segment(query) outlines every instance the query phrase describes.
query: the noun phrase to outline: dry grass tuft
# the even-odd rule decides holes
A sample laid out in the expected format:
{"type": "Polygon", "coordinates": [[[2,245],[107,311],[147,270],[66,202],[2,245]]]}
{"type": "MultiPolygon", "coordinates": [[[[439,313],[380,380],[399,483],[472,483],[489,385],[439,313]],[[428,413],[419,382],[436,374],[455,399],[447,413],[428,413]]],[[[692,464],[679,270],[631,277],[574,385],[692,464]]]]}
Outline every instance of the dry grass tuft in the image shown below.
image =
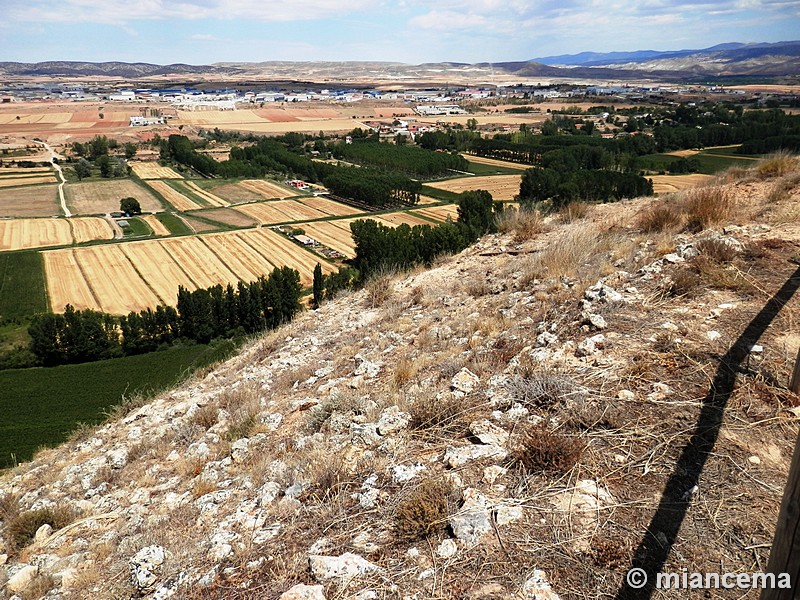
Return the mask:
{"type": "Polygon", "coordinates": [[[539,253],[533,256],[528,266],[524,279],[530,281],[536,278],[558,278],[564,276],[575,276],[579,268],[608,249],[609,245],[609,237],[601,232],[597,227],[590,225],[572,227],[563,235],[556,239],[539,253]]]}
{"type": "Polygon", "coordinates": [[[510,378],[506,384],[508,392],[513,400],[529,408],[550,408],[555,406],[569,404],[573,401],[584,396],[585,390],[568,375],[555,371],[540,370],[538,371],[531,371],[510,378]]]}
{"type": "Polygon", "coordinates": [[[537,210],[519,209],[508,208],[498,217],[497,224],[498,230],[502,233],[513,233],[516,241],[520,242],[531,239],[540,234],[547,231],[541,215],[537,210]]]}
{"type": "Polygon", "coordinates": [[[371,308],[376,308],[382,305],[391,297],[394,290],[392,282],[395,274],[393,272],[385,271],[374,274],[366,283],[365,289],[367,301],[371,308]]]}
{"type": "Polygon", "coordinates": [[[796,170],[798,166],[798,158],[790,153],[784,151],[780,151],[769,155],[757,163],[754,169],[755,175],[760,179],[768,179],[778,177],[782,177],[796,170]]]}
{"type": "Polygon", "coordinates": [[[690,296],[700,290],[703,282],[699,274],[690,269],[681,269],[674,272],[669,282],[667,291],[670,296],[677,297],[690,296]]]}
{"type": "Polygon", "coordinates": [[[717,186],[697,188],[687,192],[684,201],[685,212],[687,216],[687,228],[691,231],[700,231],[724,222],[731,217],[734,206],[733,198],[727,189],[717,186]]]}
{"type": "Polygon", "coordinates": [[[434,435],[448,434],[452,435],[465,431],[469,420],[469,415],[475,407],[474,402],[463,398],[457,398],[447,395],[438,400],[433,394],[417,397],[411,404],[408,410],[410,417],[409,427],[413,430],[423,433],[430,433],[434,435]]]}
{"type": "Polygon", "coordinates": [[[207,404],[200,407],[192,414],[190,421],[192,424],[196,425],[205,430],[207,430],[217,423],[218,421],[219,410],[214,404],[207,404]]]}
{"type": "Polygon", "coordinates": [[[722,263],[726,263],[731,261],[736,257],[737,253],[736,246],[724,238],[714,237],[697,240],[694,245],[700,254],[712,260],[722,263]]]}
{"type": "Polygon", "coordinates": [[[444,531],[447,524],[447,518],[451,502],[450,496],[453,492],[452,483],[443,479],[424,481],[410,492],[396,507],[394,518],[394,532],[397,538],[401,540],[411,542],[428,538],[444,531]]]}
{"type": "Polygon", "coordinates": [[[585,449],[585,445],[580,438],[568,436],[548,430],[544,420],[541,424],[525,426],[512,437],[511,448],[511,462],[525,473],[543,473],[555,476],[559,476],[569,472],[576,466],[585,449]]]}
{"type": "Polygon", "coordinates": [[[556,216],[559,223],[569,224],[582,219],[586,218],[589,212],[589,204],[581,201],[573,201],[560,208],[556,216]]]}
{"type": "Polygon", "coordinates": [[[33,539],[38,529],[48,523],[54,530],[58,530],[70,524],[78,518],[78,512],[66,505],[59,504],[54,506],[40,509],[25,511],[18,514],[7,523],[5,529],[5,536],[12,548],[19,549],[28,545],[33,539]]]}
{"type": "Polygon", "coordinates": [[[674,230],[680,227],[683,219],[681,212],[674,204],[660,203],[652,206],[638,215],[637,222],[637,228],[646,233],[653,233],[674,230]]]}
{"type": "Polygon", "coordinates": [[[229,441],[234,441],[243,437],[247,437],[255,431],[259,423],[258,418],[261,409],[259,396],[260,392],[255,386],[243,385],[231,390],[227,390],[221,394],[218,401],[220,406],[229,413],[229,425],[225,437],[229,441]]]}
{"type": "Polygon", "coordinates": [[[398,360],[393,373],[392,383],[395,389],[400,389],[410,382],[418,372],[418,363],[405,355],[398,360]]]}

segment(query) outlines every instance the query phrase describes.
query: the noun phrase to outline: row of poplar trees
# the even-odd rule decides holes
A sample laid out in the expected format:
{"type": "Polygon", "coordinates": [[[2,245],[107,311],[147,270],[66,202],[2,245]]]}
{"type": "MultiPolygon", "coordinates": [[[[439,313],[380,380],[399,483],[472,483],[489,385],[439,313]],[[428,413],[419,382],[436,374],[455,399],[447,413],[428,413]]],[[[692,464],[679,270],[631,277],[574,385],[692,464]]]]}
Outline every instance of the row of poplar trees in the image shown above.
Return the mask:
{"type": "Polygon", "coordinates": [[[131,313],[120,318],[92,310],[77,310],[68,304],[63,314],[45,314],[36,316],[30,324],[31,350],[43,366],[92,361],[153,351],[181,341],[207,343],[216,338],[250,334],[276,327],[292,319],[301,308],[300,299],[303,292],[298,271],[287,267],[273,269],[270,275],[249,283],[240,282],[235,286],[218,286],[192,291],[179,287],[176,307],[164,306],[131,313]]]}

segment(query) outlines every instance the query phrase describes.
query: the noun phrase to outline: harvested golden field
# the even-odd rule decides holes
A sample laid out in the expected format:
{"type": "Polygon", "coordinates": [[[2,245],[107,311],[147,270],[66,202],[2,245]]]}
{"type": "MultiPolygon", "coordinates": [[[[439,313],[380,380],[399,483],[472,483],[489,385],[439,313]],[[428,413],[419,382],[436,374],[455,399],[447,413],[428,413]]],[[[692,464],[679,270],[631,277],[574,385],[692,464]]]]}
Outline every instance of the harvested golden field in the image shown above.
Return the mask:
{"type": "Polygon", "coordinates": [[[24,112],[8,113],[4,114],[0,113],[0,125],[25,124],[56,124],[67,123],[72,117],[72,112],[34,112],[24,112]]]}
{"type": "Polygon", "coordinates": [[[33,185],[48,183],[57,183],[55,176],[51,174],[44,174],[42,175],[10,177],[0,177],[0,188],[7,187],[13,187],[33,185]]]}
{"type": "Polygon", "coordinates": [[[340,221],[322,221],[310,223],[306,223],[297,225],[306,232],[306,235],[318,241],[326,246],[343,254],[349,257],[355,256],[355,247],[349,227],[350,219],[345,222],[340,221]]]}
{"type": "Polygon", "coordinates": [[[240,205],[236,207],[237,211],[244,213],[253,218],[262,224],[273,224],[296,221],[317,219],[329,216],[325,213],[300,203],[294,200],[279,200],[264,202],[240,205]]]}
{"type": "Polygon", "coordinates": [[[322,131],[327,132],[349,131],[364,124],[354,119],[350,119],[342,115],[340,111],[333,109],[319,109],[287,108],[283,110],[275,109],[266,109],[262,111],[249,110],[219,111],[178,111],[178,118],[174,124],[186,124],[205,128],[216,127],[233,130],[263,133],[316,132],[322,131]]]}
{"type": "Polygon", "coordinates": [[[237,210],[230,208],[216,208],[212,209],[205,209],[191,214],[198,216],[233,227],[251,227],[259,224],[256,220],[237,210]]]}
{"type": "Polygon", "coordinates": [[[421,215],[438,221],[445,222],[449,216],[454,221],[458,219],[457,206],[458,205],[452,204],[428,207],[413,210],[412,213],[421,215]]]}
{"type": "Polygon", "coordinates": [[[54,184],[42,186],[0,189],[0,217],[39,217],[54,216],[62,214],[57,194],[58,186],[54,184]]]}
{"type": "Polygon", "coordinates": [[[146,223],[153,231],[154,235],[159,236],[170,236],[171,233],[167,227],[154,215],[142,215],[138,218],[146,223]]]}
{"type": "Polygon", "coordinates": [[[260,199],[282,199],[300,194],[295,190],[291,190],[274,182],[265,180],[242,180],[239,185],[259,195],[260,199]]]}
{"type": "Polygon", "coordinates": [[[0,220],[0,251],[14,250],[71,244],[73,239],[69,222],[65,219],[43,219],[22,219],[0,220]]]}
{"type": "Polygon", "coordinates": [[[238,183],[227,183],[217,186],[211,188],[210,191],[219,197],[224,199],[230,203],[239,203],[256,201],[262,199],[262,194],[256,192],[241,185],[238,183]]]}
{"type": "Polygon", "coordinates": [[[689,174],[687,175],[659,175],[650,177],[653,182],[654,193],[659,194],[669,193],[683,190],[695,187],[714,180],[714,176],[701,174],[689,174]]]}
{"type": "Polygon", "coordinates": [[[470,162],[499,167],[521,170],[526,170],[533,167],[530,165],[526,165],[518,163],[483,157],[462,153],[462,156],[470,162]]]}
{"type": "Polygon", "coordinates": [[[73,249],[42,252],[42,254],[50,306],[53,312],[63,312],[66,305],[70,304],[79,310],[90,309],[97,309],[100,305],[91,288],[82,274],[81,267],[78,263],[73,249]]]}
{"type": "Polygon", "coordinates": [[[136,175],[142,179],[148,180],[153,179],[182,179],[184,177],[169,167],[163,167],[153,162],[129,162],[130,165],[136,175]]]}
{"type": "Polygon", "coordinates": [[[472,190],[486,190],[491,194],[494,200],[512,200],[519,192],[521,179],[521,175],[500,175],[498,176],[482,176],[458,178],[445,181],[427,183],[431,187],[456,193],[472,190]]]}
{"type": "Polygon", "coordinates": [[[95,217],[82,218],[78,217],[67,219],[23,219],[0,220],[0,251],[25,249],[65,245],[92,241],[113,239],[114,232],[110,224],[103,219],[95,217]]]}
{"type": "MultiPolygon", "coordinates": [[[[208,222],[201,218],[196,218],[192,217],[187,214],[180,216],[184,222],[191,228],[194,233],[205,233],[213,231],[217,231],[222,228],[221,224],[208,222]]],[[[200,215],[203,215],[201,211],[200,215]]]]}
{"type": "Polygon", "coordinates": [[[191,181],[184,181],[182,185],[184,185],[191,190],[191,191],[211,205],[217,207],[223,207],[228,206],[231,204],[223,199],[201,188],[195,183],[191,181]]]}
{"type": "Polygon", "coordinates": [[[270,273],[274,267],[286,265],[299,270],[304,285],[311,284],[314,266],[319,262],[326,274],[335,270],[332,265],[272,231],[262,229],[239,232],[229,232],[207,235],[132,242],[44,252],[45,270],[53,310],[61,312],[68,302],[78,308],[91,308],[114,314],[124,314],[165,303],[175,305],[178,287],[182,285],[188,289],[253,280],[270,273]]]}
{"type": "Polygon", "coordinates": [[[428,219],[423,218],[415,214],[407,212],[396,212],[384,214],[374,217],[367,217],[370,218],[375,218],[380,222],[393,225],[407,224],[412,227],[416,225],[436,225],[428,219]]]}
{"type": "Polygon", "coordinates": [[[418,205],[436,204],[442,201],[438,199],[428,196],[420,196],[418,203],[418,205]]]}
{"type": "Polygon", "coordinates": [[[77,244],[97,240],[109,240],[114,238],[114,230],[109,222],[102,218],[96,217],[76,217],[68,219],[68,223],[72,226],[72,232],[73,242],[77,244]]]}
{"type": "Polygon", "coordinates": [[[175,209],[181,211],[194,210],[202,208],[202,207],[163,181],[153,180],[148,182],[148,185],[163,196],[175,209]]]}
{"type": "Polygon", "coordinates": [[[317,197],[308,197],[306,198],[298,198],[297,201],[305,205],[320,211],[328,215],[335,216],[346,216],[363,212],[362,209],[355,208],[342,203],[331,200],[327,198],[317,197]]]}
{"type": "Polygon", "coordinates": [[[155,212],[163,210],[161,202],[148,190],[131,180],[123,179],[110,179],[102,181],[66,184],[65,189],[66,200],[72,212],[76,214],[101,214],[119,211],[120,200],[127,197],[136,198],[139,202],[143,212],[155,212]]]}

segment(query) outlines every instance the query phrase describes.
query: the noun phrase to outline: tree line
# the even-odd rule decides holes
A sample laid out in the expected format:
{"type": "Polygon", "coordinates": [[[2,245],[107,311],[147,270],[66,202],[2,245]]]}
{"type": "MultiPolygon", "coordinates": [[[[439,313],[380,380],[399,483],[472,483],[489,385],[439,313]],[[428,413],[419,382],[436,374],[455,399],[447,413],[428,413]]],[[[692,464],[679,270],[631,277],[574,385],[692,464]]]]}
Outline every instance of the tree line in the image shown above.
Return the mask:
{"type": "Polygon", "coordinates": [[[275,172],[314,183],[321,183],[336,195],[357,200],[371,206],[379,207],[401,203],[413,204],[419,200],[420,183],[400,173],[371,168],[344,167],[313,160],[304,154],[304,138],[300,133],[273,138],[261,138],[250,146],[232,148],[229,160],[220,162],[197,151],[186,136],[172,134],[162,148],[165,156],[187,165],[207,176],[236,177],[261,177],[275,172]]]}
{"type": "Polygon", "coordinates": [[[287,267],[273,269],[268,276],[249,283],[239,282],[236,287],[229,284],[224,288],[220,285],[192,291],[179,287],[176,307],[162,306],[128,314],[120,318],[90,309],[78,310],[67,304],[64,314],[45,314],[34,316],[28,330],[31,340],[31,350],[41,365],[46,366],[85,362],[154,351],[181,341],[207,343],[216,338],[250,334],[273,328],[291,320],[301,308],[300,301],[303,292],[298,271],[287,267]]]}
{"type": "Polygon", "coordinates": [[[490,193],[484,190],[462,192],[458,202],[458,218],[456,222],[448,221],[437,226],[425,225],[410,226],[405,223],[393,228],[370,219],[351,222],[351,231],[355,246],[356,255],[352,262],[363,280],[382,270],[404,270],[420,264],[429,265],[440,255],[459,252],[473,243],[482,235],[496,231],[495,216],[502,211],[502,204],[494,202],[490,193]]]}
{"type": "Polygon", "coordinates": [[[331,145],[331,152],[335,158],[404,174],[411,177],[427,179],[447,174],[453,170],[466,171],[469,164],[467,160],[457,153],[445,152],[435,152],[419,147],[389,144],[378,141],[369,139],[365,140],[354,140],[352,144],[342,143],[331,145]]]}

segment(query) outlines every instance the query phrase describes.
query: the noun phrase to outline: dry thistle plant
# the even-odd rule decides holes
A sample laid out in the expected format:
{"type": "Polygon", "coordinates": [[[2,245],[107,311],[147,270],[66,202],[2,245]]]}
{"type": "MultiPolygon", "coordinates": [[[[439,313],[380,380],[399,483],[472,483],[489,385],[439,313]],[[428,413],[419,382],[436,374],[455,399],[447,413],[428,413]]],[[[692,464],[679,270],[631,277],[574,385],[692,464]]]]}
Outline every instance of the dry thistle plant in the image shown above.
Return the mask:
{"type": "Polygon", "coordinates": [[[585,443],[579,438],[573,437],[550,431],[544,421],[538,425],[529,425],[522,428],[512,437],[511,446],[511,463],[525,473],[544,473],[550,475],[559,476],[569,472],[576,466],[585,449],[585,443]]]}

